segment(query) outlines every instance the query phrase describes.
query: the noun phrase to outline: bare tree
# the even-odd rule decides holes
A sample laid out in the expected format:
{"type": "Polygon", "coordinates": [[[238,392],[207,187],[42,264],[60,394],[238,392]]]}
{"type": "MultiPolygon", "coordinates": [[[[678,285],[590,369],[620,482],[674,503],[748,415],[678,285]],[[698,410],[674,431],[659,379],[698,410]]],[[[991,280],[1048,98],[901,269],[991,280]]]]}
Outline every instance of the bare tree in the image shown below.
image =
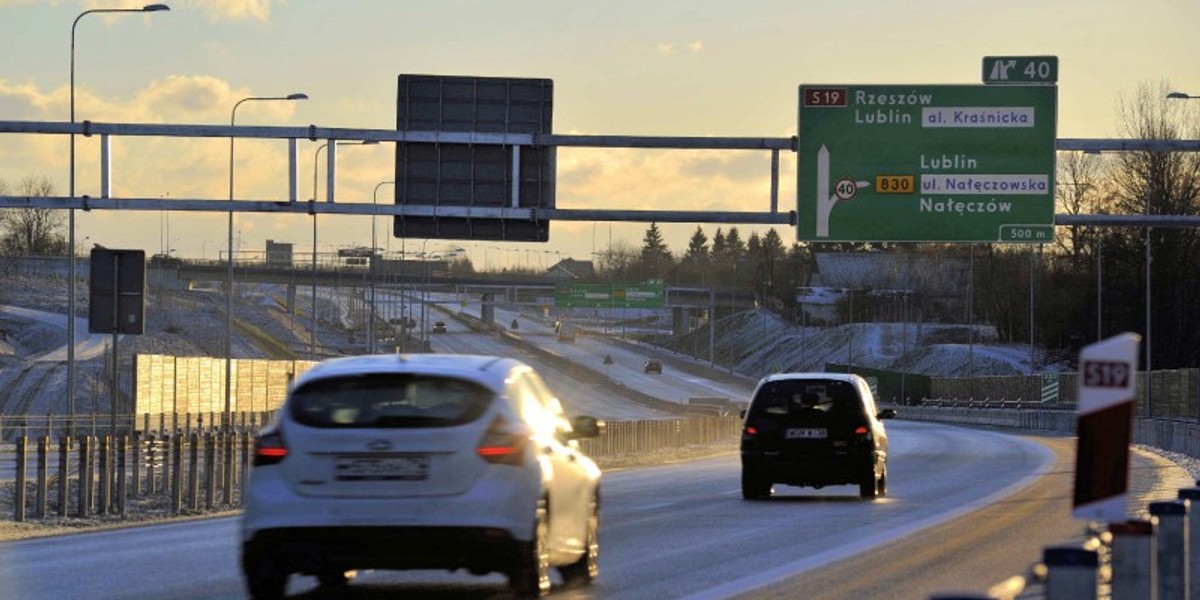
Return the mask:
{"type": "Polygon", "coordinates": [[[610,247],[600,253],[597,268],[604,276],[614,280],[628,277],[631,271],[640,257],[640,250],[636,248],[626,240],[614,240],[610,247]]]}
{"type": "MultiPolygon", "coordinates": [[[[1200,275],[1195,268],[1195,257],[1200,250],[1200,232],[1190,229],[1141,229],[1123,228],[1106,236],[1104,244],[1107,284],[1106,305],[1113,308],[1110,331],[1143,331],[1145,327],[1146,244],[1151,244],[1151,321],[1154,367],[1165,369],[1200,364],[1200,275]]],[[[1200,215],[1200,155],[1188,152],[1140,151],[1117,154],[1111,177],[1116,212],[1128,214],[1200,215]]],[[[1160,140],[1194,139],[1200,135],[1200,121],[1190,119],[1186,103],[1165,98],[1170,88],[1165,82],[1155,85],[1142,85],[1131,98],[1123,99],[1118,107],[1122,132],[1128,138],[1160,140]]]]}
{"type": "MultiPolygon", "coordinates": [[[[1101,155],[1078,152],[1062,152],[1057,155],[1057,180],[1056,200],[1057,210],[1071,215],[1106,213],[1105,199],[1111,195],[1106,193],[1105,164],[1101,155]]],[[[1095,242],[1098,233],[1095,227],[1074,225],[1067,228],[1066,235],[1055,235],[1055,245],[1059,251],[1078,262],[1095,242]]]]}
{"type": "MultiPolygon", "coordinates": [[[[65,218],[62,210],[47,208],[10,208],[0,210],[0,251],[9,256],[22,255],[52,255],[66,253],[66,243],[62,231],[65,218]]],[[[44,176],[28,176],[19,184],[18,195],[32,198],[53,196],[55,191],[52,182],[44,176]]]]}

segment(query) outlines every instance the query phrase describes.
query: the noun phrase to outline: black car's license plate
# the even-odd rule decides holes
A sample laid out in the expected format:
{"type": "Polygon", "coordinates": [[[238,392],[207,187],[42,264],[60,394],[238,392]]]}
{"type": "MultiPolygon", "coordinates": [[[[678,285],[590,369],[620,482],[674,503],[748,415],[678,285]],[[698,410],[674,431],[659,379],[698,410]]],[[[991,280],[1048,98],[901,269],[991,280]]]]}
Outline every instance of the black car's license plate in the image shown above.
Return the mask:
{"type": "Polygon", "coordinates": [[[790,428],[785,431],[785,439],[826,439],[828,435],[826,428],[790,428]]]}

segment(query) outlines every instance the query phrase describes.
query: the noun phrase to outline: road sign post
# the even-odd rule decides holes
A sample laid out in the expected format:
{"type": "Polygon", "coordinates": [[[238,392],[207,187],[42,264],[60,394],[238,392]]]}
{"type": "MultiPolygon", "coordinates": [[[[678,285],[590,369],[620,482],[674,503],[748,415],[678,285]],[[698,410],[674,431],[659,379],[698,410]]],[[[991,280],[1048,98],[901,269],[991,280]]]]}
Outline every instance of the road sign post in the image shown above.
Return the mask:
{"type": "Polygon", "coordinates": [[[1053,237],[1056,116],[1056,88],[1051,85],[944,85],[922,86],[872,85],[803,85],[799,91],[798,238],[805,241],[1017,242],[1046,244],[1053,237]]]}
{"type": "Polygon", "coordinates": [[[1129,447],[1134,406],[1137,357],[1141,336],[1131,333],[1125,333],[1085,347],[1081,352],[1079,360],[1080,370],[1077,428],[1077,459],[1074,489],[1073,513],[1076,518],[1111,522],[1126,521],[1125,498],[1128,481],[1129,447]]]}

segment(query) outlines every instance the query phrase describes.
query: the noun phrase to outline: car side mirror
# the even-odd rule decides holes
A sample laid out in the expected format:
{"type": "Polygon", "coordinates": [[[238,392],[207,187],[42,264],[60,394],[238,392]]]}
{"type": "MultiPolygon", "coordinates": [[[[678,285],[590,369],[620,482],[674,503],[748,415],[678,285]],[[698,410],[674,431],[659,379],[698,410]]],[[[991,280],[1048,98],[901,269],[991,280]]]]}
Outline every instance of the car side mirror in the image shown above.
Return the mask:
{"type": "Polygon", "coordinates": [[[604,421],[590,416],[579,416],[571,420],[572,432],[572,438],[576,439],[593,438],[600,436],[605,431],[606,425],[604,421]]]}
{"type": "Polygon", "coordinates": [[[740,418],[744,420],[746,418],[747,410],[743,409],[739,411],[739,418],[740,418]]]}
{"type": "Polygon", "coordinates": [[[889,409],[884,409],[878,413],[878,419],[891,419],[895,418],[896,414],[895,409],[889,409]]]}

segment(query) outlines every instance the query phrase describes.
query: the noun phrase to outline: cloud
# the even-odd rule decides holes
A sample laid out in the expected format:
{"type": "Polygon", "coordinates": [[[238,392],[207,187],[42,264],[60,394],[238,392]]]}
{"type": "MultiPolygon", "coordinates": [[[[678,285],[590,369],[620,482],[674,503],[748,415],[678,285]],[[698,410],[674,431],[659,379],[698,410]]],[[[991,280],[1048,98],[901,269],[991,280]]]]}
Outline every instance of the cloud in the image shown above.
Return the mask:
{"type": "Polygon", "coordinates": [[[560,149],[557,156],[559,204],[565,207],[614,209],[622,206],[653,210],[689,210],[764,211],[768,209],[770,188],[770,156],[767,152],[690,150],[564,149],[560,149]]]}
{"type": "Polygon", "coordinates": [[[700,40],[693,41],[678,45],[674,43],[664,42],[657,44],[657,50],[660,55],[669,56],[676,54],[676,50],[681,48],[693,54],[697,54],[703,51],[704,47],[704,43],[700,40]]]}
{"type": "Polygon", "coordinates": [[[182,0],[184,5],[201,9],[207,13],[210,21],[215,22],[226,20],[232,21],[241,20],[257,20],[263,22],[269,21],[272,0],[182,0]]]}

